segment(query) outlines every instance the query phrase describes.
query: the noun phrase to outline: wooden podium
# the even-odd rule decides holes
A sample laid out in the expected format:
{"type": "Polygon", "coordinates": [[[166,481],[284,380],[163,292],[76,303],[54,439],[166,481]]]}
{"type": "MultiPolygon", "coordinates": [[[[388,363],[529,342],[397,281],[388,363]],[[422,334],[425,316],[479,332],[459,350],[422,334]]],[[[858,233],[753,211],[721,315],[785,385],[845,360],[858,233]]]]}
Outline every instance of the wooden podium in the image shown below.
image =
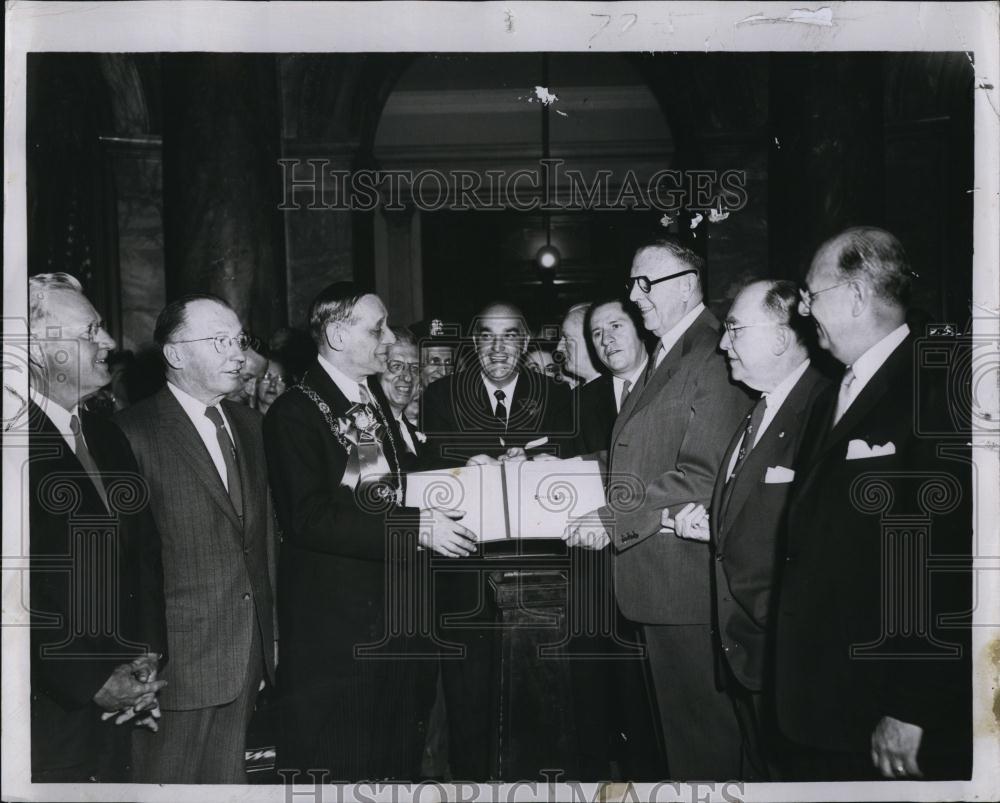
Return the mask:
{"type": "Polygon", "coordinates": [[[569,660],[560,646],[568,641],[567,614],[568,585],[566,571],[558,569],[526,568],[499,570],[491,573],[488,582],[498,613],[500,632],[499,657],[494,680],[496,691],[491,751],[493,777],[506,781],[520,779],[540,780],[544,769],[562,770],[564,777],[578,777],[577,728],[573,702],[569,660]]]}

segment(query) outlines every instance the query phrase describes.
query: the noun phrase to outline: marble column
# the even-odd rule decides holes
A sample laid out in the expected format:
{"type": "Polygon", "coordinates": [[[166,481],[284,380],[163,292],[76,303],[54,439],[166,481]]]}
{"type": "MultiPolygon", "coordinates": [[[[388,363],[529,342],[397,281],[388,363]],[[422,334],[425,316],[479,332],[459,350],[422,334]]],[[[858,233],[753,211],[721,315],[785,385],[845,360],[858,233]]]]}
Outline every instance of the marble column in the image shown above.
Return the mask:
{"type": "Polygon", "coordinates": [[[277,76],[275,56],[260,54],[214,54],[192,53],[166,55],[163,60],[163,131],[164,248],[169,299],[188,292],[212,292],[226,299],[238,313],[246,328],[265,338],[286,320],[282,222],[277,208],[281,199],[277,76]]]}

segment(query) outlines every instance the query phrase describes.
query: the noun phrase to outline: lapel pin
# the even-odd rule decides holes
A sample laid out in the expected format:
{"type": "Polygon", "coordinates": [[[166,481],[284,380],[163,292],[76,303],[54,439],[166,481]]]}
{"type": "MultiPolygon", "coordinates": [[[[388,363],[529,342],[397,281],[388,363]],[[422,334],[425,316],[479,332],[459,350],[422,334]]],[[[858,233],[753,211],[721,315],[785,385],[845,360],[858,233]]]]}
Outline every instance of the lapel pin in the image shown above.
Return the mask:
{"type": "Polygon", "coordinates": [[[785,432],[783,431],[781,432],[780,432],[778,436],[779,438],[783,438],[785,436],[785,432]]]}

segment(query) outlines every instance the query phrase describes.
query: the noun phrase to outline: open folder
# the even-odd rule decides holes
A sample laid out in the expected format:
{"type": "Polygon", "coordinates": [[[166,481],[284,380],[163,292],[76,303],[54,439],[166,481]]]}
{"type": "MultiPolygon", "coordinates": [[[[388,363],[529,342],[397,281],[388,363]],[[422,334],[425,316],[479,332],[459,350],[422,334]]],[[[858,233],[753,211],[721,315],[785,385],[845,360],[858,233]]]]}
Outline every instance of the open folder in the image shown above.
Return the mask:
{"type": "Polygon", "coordinates": [[[598,462],[578,460],[523,461],[487,466],[470,466],[407,474],[405,504],[414,507],[434,507],[466,511],[461,523],[476,534],[480,542],[520,538],[561,538],[569,519],[592,511],[606,503],[598,462]]]}

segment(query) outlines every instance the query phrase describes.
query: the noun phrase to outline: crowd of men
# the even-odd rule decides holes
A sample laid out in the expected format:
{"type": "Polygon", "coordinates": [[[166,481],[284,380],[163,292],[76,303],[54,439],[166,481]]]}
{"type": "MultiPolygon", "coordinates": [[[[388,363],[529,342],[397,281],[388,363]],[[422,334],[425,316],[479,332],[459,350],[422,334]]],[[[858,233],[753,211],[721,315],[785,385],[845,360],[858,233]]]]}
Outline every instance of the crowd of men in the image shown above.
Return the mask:
{"type": "Polygon", "coordinates": [[[417,332],[390,326],[382,299],[350,282],[331,284],[311,303],[309,326],[317,357],[287,389],[282,366],[266,360],[253,368],[274,389],[246,405],[250,342],[236,313],[222,299],[206,294],[176,298],[159,315],[154,333],[167,375],[162,389],[107,420],[80,407],[111,380],[107,361],[116,345],[76,280],[62,273],[31,276],[30,496],[32,777],[35,781],[130,780],[155,783],[246,783],[243,748],[259,690],[271,683],[279,701],[277,765],[285,770],[323,770],[331,780],[418,779],[438,687],[448,734],[448,778],[485,782],[494,776],[489,727],[498,615],[478,566],[484,549],[461,510],[405,505],[406,475],[412,471],[574,457],[599,461],[607,500],[553,535],[584,556],[568,579],[572,599],[613,599],[617,622],[597,650],[614,650],[615,634],[641,646],[641,660],[578,663],[573,678],[584,777],[602,779],[614,758],[623,776],[683,780],[846,780],[968,777],[971,765],[969,629],[972,498],[968,455],[923,434],[915,416],[947,420],[947,389],[922,374],[906,309],[915,276],[896,237],[880,229],[855,227],[822,244],[801,283],[761,279],[742,288],[721,323],[703,303],[703,259],[672,239],[655,240],[636,250],[623,295],[571,307],[562,323],[555,362],[573,382],[557,381],[543,362],[528,370],[529,332],[520,310],[499,300],[480,311],[465,340],[445,334],[437,321],[417,332]],[[611,733],[625,734],[629,749],[612,756],[611,733]],[[928,556],[948,562],[952,571],[931,571],[928,556]],[[415,616],[428,627],[399,626],[415,616]]]}

